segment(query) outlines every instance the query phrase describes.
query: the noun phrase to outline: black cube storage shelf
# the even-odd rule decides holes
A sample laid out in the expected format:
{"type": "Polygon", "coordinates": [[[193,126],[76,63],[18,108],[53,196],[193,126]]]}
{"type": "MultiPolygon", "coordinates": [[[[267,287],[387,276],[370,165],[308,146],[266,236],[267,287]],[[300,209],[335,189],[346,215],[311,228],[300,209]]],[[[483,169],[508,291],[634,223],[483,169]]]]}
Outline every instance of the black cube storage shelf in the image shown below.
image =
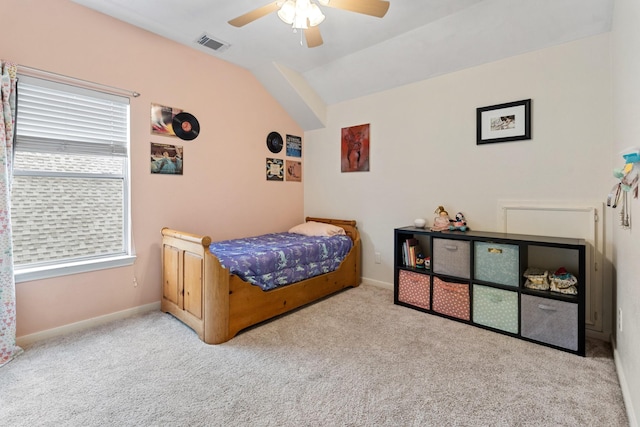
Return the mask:
{"type": "Polygon", "coordinates": [[[583,239],[579,239],[478,231],[433,231],[412,227],[403,227],[394,229],[394,303],[417,310],[579,355],[585,357],[586,259],[587,246],[583,239]],[[525,287],[524,271],[530,267],[546,269],[550,274],[562,266],[576,277],[578,293],[574,296],[548,290],[536,290],[525,287]],[[430,268],[418,268],[410,265],[403,247],[408,239],[418,245],[424,257],[430,257],[430,268]]]}

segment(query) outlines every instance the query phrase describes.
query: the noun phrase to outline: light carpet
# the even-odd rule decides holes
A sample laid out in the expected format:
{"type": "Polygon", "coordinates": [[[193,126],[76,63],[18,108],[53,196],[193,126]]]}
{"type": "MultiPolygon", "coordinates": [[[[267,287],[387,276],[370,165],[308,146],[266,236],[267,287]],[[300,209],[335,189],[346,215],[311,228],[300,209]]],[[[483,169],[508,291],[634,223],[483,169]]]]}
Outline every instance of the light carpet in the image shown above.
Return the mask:
{"type": "Polygon", "coordinates": [[[192,331],[168,314],[154,312],[30,345],[23,355],[0,370],[0,426],[446,426],[628,426],[621,392],[609,344],[589,340],[586,358],[520,340],[450,320],[394,305],[391,290],[364,285],[348,290],[244,332],[225,344],[212,346],[202,343],[192,331]]]}

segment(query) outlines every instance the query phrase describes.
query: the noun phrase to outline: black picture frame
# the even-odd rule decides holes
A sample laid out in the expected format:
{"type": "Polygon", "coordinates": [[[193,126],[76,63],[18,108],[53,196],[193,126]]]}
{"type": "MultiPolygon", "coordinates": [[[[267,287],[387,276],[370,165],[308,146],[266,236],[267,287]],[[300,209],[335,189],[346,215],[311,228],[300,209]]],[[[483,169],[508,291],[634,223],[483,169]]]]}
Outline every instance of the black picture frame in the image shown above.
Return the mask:
{"type": "Polygon", "coordinates": [[[531,139],[531,99],[527,99],[518,101],[477,108],[477,145],[493,143],[527,140],[531,139]]]}

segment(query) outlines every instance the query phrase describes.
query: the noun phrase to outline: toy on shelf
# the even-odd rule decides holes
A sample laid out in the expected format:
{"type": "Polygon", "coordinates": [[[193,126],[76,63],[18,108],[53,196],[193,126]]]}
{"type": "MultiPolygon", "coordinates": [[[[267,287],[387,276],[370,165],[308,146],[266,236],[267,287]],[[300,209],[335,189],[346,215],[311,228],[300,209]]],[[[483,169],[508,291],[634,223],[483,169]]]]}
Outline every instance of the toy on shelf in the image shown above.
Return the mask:
{"type": "Polygon", "coordinates": [[[578,293],[577,284],[577,278],[566,270],[564,267],[560,267],[557,271],[549,276],[550,287],[551,291],[557,292],[565,294],[575,295],[578,293]]]}
{"type": "Polygon", "coordinates": [[[425,267],[424,263],[425,261],[424,255],[422,253],[418,253],[416,257],[416,268],[420,269],[424,269],[425,267]]]}
{"type": "Polygon", "coordinates": [[[439,231],[448,230],[451,220],[448,213],[443,206],[437,206],[439,207],[433,212],[439,215],[434,218],[433,226],[431,227],[431,231],[439,231]]]}
{"type": "Polygon", "coordinates": [[[549,290],[550,288],[548,277],[548,271],[540,268],[534,267],[528,267],[524,273],[524,275],[527,279],[524,285],[526,288],[540,290],[549,290]]]}
{"type": "Polygon", "coordinates": [[[451,222],[448,228],[448,229],[452,231],[454,230],[465,231],[468,229],[466,221],[464,215],[460,212],[458,212],[455,216],[455,220],[451,222]]]}

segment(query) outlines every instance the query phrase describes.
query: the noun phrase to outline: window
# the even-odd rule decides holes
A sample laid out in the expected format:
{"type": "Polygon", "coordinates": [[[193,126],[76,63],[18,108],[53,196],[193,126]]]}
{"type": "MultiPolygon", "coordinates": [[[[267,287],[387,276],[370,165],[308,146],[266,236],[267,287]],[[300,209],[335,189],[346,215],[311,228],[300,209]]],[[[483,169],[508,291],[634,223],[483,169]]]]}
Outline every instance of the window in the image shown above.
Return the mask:
{"type": "Polygon", "coordinates": [[[12,220],[16,282],[130,264],[132,260],[129,235],[129,179],[128,174],[129,102],[127,98],[44,80],[20,76],[18,83],[18,99],[12,194],[12,220]]]}

